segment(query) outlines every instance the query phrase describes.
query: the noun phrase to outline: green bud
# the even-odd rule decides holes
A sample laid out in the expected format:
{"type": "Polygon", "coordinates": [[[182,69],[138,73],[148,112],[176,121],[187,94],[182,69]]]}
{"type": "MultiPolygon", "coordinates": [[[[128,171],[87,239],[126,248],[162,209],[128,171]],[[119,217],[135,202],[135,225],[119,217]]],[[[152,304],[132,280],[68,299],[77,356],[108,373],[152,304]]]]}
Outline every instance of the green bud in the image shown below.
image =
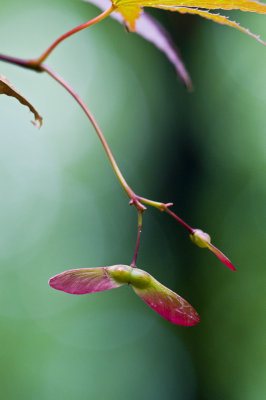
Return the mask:
{"type": "Polygon", "coordinates": [[[130,282],[134,287],[139,289],[143,289],[147,288],[150,284],[152,278],[151,278],[150,274],[140,269],[136,268],[132,268],[132,270],[130,276],[130,282]]]}
{"type": "Polygon", "coordinates": [[[133,284],[131,285],[139,289],[143,289],[148,287],[152,278],[151,277],[148,273],[140,269],[134,267],[133,269],[132,267],[125,265],[117,265],[109,267],[108,268],[108,273],[113,280],[117,283],[121,284],[126,283],[133,284]]]}
{"type": "Polygon", "coordinates": [[[127,283],[131,282],[130,281],[130,276],[132,268],[132,267],[125,265],[115,265],[108,268],[108,272],[111,278],[116,282],[120,284],[127,283]]]}
{"type": "Polygon", "coordinates": [[[209,242],[210,244],[211,240],[210,236],[206,233],[199,229],[195,229],[191,235],[190,233],[190,237],[191,241],[199,247],[201,248],[205,248],[209,247],[208,244],[209,242]]]}

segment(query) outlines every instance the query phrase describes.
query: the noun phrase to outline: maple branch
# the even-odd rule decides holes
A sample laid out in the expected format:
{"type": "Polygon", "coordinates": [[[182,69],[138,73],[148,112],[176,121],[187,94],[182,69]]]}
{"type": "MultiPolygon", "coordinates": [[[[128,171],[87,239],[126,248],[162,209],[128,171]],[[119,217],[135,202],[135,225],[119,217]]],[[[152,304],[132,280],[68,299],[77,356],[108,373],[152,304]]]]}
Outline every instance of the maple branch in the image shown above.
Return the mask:
{"type": "Polygon", "coordinates": [[[36,59],[32,60],[29,60],[29,63],[34,66],[40,66],[47,58],[56,47],[63,41],[69,37],[99,22],[111,14],[114,10],[114,6],[112,3],[111,7],[96,17],[76,27],[62,35],[52,43],[49,47],[41,56],[36,59]]]}
{"type": "Polygon", "coordinates": [[[23,68],[34,70],[37,72],[43,72],[39,65],[32,65],[30,62],[30,60],[27,60],[10,56],[2,54],[0,54],[0,61],[2,61],[13,64],[19,66],[23,68]]]}
{"type": "Polygon", "coordinates": [[[121,171],[118,166],[104,135],[91,112],[82,100],[66,81],[49,67],[43,64],[31,64],[29,61],[0,54],[0,60],[14,64],[26,68],[34,70],[38,72],[46,72],[63,87],[66,89],[77,102],[86,114],[93,126],[102,144],[111,164],[114,171],[121,185],[130,199],[130,205],[134,205],[138,211],[138,219],[141,220],[138,224],[138,234],[135,254],[131,265],[135,265],[137,257],[140,238],[142,225],[142,213],[146,210],[145,204],[166,212],[184,226],[192,235],[193,229],[185,222],[168,208],[174,204],[170,203],[164,203],[151,200],[137,195],[131,188],[126,181],[121,171]]]}
{"type": "Polygon", "coordinates": [[[5,55],[0,53],[0,61],[8,62],[9,63],[14,64],[21,67],[34,70],[37,72],[43,72],[43,69],[41,65],[47,58],[56,47],[63,41],[69,37],[99,22],[111,14],[114,10],[114,5],[96,17],[78,26],[62,35],[50,45],[48,49],[39,57],[35,59],[22,59],[5,55]]]}
{"type": "Polygon", "coordinates": [[[121,171],[118,166],[104,135],[94,117],[88,108],[82,100],[69,84],[59,75],[48,66],[42,63],[42,60],[46,59],[58,44],[68,37],[100,21],[109,15],[113,11],[114,7],[112,5],[109,9],[93,19],[77,27],[58,38],[46,51],[42,56],[35,60],[26,60],[0,54],[0,60],[17,65],[21,67],[34,70],[37,72],[46,72],[63,87],[66,89],[77,102],[86,114],[93,126],[103,146],[118,180],[128,196],[130,200],[130,205],[134,205],[138,211],[138,231],[136,247],[132,265],[135,266],[137,257],[142,226],[142,214],[146,209],[145,204],[166,212],[174,218],[186,228],[191,233],[193,233],[193,229],[185,222],[173,212],[169,208],[173,203],[164,203],[151,200],[145,198],[137,195],[131,188],[126,181],[121,171]]]}
{"type": "Polygon", "coordinates": [[[83,110],[89,119],[93,126],[102,144],[111,164],[114,171],[121,185],[130,199],[130,204],[134,204],[137,210],[144,212],[146,208],[138,199],[138,197],[135,193],[130,187],[126,181],[119,168],[108,144],[103,133],[100,128],[94,117],[86,105],[76,92],[72,88],[66,81],[49,67],[47,65],[41,64],[40,67],[43,71],[47,72],[51,77],[67,90],[80,106],[83,110]]]}

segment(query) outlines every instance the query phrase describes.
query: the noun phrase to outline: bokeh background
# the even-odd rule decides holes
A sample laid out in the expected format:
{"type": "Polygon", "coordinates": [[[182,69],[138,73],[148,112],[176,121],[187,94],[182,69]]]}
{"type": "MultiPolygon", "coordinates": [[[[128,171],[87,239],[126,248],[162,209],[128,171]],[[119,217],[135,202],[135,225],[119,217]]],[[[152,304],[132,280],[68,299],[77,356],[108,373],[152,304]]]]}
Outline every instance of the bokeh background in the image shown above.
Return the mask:
{"type": "MultiPolygon", "coordinates": [[[[154,13],[170,31],[181,50],[195,87],[194,93],[187,93],[165,56],[137,35],[127,33],[116,21],[109,19],[73,37],[59,47],[47,62],[74,87],[92,110],[104,132],[127,180],[137,193],[155,200],[175,203],[174,210],[189,223],[210,233],[214,243],[226,253],[237,267],[237,273],[231,272],[210,253],[192,245],[182,227],[168,216],[150,208],[144,216],[144,227],[138,263],[163,283],[187,299],[200,313],[201,323],[193,328],[175,327],[148,308],[128,287],[86,296],[73,296],[52,290],[47,283],[50,277],[68,268],[95,267],[132,262],[136,236],[136,215],[119,185],[95,134],[83,113],[67,93],[47,76],[2,63],[0,72],[35,105],[45,120],[40,131],[30,124],[31,114],[14,99],[0,96],[0,227],[0,385],[1,399],[40,400],[56,399],[151,400],[264,400],[266,395],[265,304],[265,241],[266,105],[265,48],[240,32],[200,19],[160,11],[154,13]]],[[[1,52],[19,57],[36,57],[60,34],[97,15],[98,11],[94,6],[75,0],[39,1],[1,0],[0,26],[1,52]]],[[[265,17],[240,13],[229,14],[266,40],[265,17]]]]}

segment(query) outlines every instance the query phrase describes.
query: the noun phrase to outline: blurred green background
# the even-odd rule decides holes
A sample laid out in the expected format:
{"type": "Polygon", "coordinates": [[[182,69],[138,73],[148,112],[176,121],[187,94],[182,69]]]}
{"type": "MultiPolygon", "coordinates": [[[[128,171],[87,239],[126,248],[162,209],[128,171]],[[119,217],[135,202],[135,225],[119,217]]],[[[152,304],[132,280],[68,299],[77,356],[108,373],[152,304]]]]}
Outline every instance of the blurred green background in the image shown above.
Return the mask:
{"type": "MultiPolygon", "coordinates": [[[[136,35],[126,34],[122,26],[110,19],[75,36],[59,46],[47,62],[74,87],[92,110],[104,132],[126,178],[137,193],[155,200],[175,203],[174,210],[189,223],[210,233],[214,243],[226,253],[237,267],[237,273],[231,272],[210,253],[192,245],[183,229],[168,216],[150,208],[144,217],[144,227],[138,263],[163,283],[187,299],[199,312],[202,322],[194,328],[175,327],[148,308],[128,287],[86,296],[72,296],[52,290],[47,283],[50,277],[68,268],[100,266],[131,262],[136,241],[136,215],[119,185],[96,136],[86,118],[70,96],[47,76],[2,63],[0,72],[33,103],[45,119],[40,131],[30,124],[31,114],[14,99],[0,96],[1,131],[0,136],[0,245],[0,375],[1,399],[34,399],[173,400],[263,400],[266,394],[265,307],[265,264],[266,82],[265,74],[266,52],[262,46],[240,32],[195,17],[179,16],[161,11],[156,13],[175,38],[193,80],[195,91],[189,95],[176,77],[174,69],[162,53],[136,35]]],[[[0,18],[1,52],[19,57],[37,57],[58,35],[99,14],[95,7],[75,0],[37,1],[0,0],[1,9],[0,18]]],[[[233,17],[266,40],[265,16],[233,13],[233,17]]]]}

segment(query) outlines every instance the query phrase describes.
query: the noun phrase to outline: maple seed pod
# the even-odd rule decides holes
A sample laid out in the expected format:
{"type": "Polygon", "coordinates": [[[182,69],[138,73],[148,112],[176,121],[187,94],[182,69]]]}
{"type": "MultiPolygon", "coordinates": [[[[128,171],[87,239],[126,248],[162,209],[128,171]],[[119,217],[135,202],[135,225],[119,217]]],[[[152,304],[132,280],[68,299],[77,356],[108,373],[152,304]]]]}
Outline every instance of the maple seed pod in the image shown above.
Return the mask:
{"type": "Polygon", "coordinates": [[[199,229],[195,229],[191,235],[190,233],[190,237],[191,241],[199,247],[201,248],[205,248],[209,247],[208,244],[209,242],[210,244],[211,240],[210,236],[206,233],[199,229]]]}
{"type": "Polygon", "coordinates": [[[120,287],[124,284],[130,284],[137,295],[150,307],[163,317],[172,323],[184,326],[192,326],[199,323],[199,316],[192,306],[184,299],[160,283],[148,273],[138,268],[125,265],[116,265],[112,266],[97,268],[82,268],[65,271],[51,278],[49,282],[50,286],[57,290],[76,295],[86,294],[103,291],[120,287]]]}

